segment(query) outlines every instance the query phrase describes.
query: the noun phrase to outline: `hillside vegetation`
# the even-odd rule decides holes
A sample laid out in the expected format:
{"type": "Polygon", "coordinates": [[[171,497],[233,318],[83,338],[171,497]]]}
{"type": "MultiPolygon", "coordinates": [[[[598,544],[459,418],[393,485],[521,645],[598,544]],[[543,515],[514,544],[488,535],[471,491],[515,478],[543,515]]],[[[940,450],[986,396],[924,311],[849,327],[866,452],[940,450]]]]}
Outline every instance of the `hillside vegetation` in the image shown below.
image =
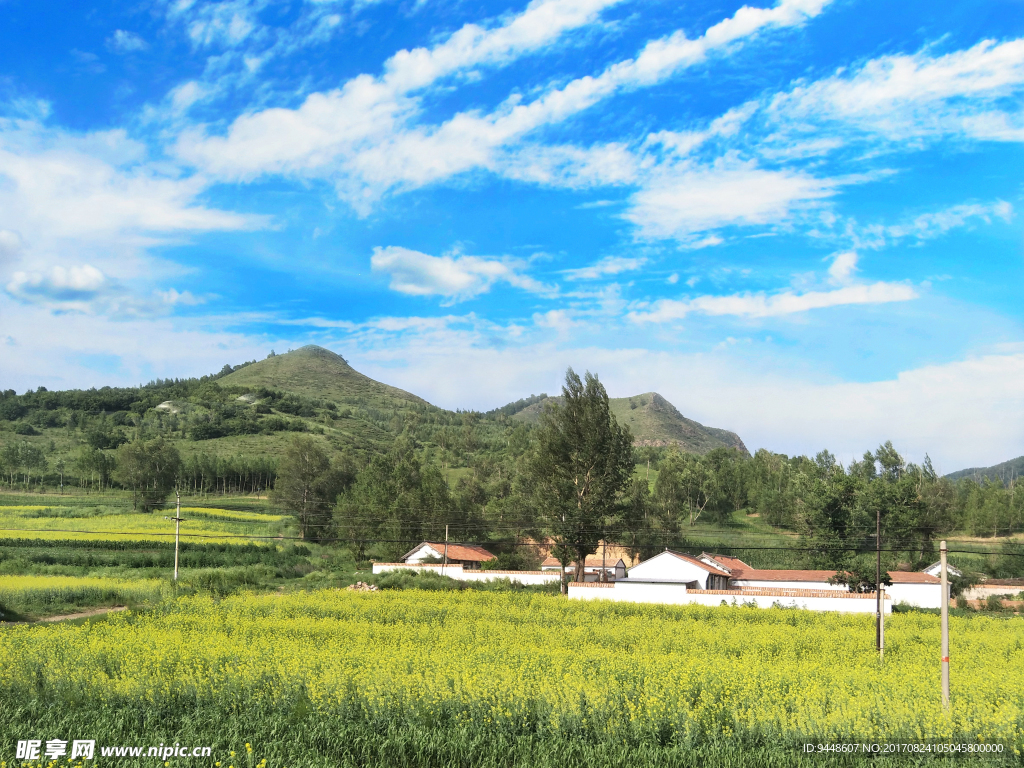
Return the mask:
{"type": "MultiPolygon", "coordinates": [[[[634,438],[634,445],[641,447],[676,447],[686,452],[704,454],[716,448],[733,448],[745,455],[750,454],[738,434],[722,429],[707,427],[682,415],[674,406],[658,393],[651,392],[631,397],[609,399],[610,410],[620,424],[628,426],[634,438]]],[[[549,403],[561,403],[561,397],[543,397],[515,413],[513,418],[524,423],[537,424],[544,409],[549,403]]]]}
{"type": "Polygon", "coordinates": [[[945,476],[954,481],[968,478],[980,483],[986,480],[1007,484],[1015,481],[1024,475],[1024,455],[989,467],[981,468],[977,467],[960,470],[945,476]]]}

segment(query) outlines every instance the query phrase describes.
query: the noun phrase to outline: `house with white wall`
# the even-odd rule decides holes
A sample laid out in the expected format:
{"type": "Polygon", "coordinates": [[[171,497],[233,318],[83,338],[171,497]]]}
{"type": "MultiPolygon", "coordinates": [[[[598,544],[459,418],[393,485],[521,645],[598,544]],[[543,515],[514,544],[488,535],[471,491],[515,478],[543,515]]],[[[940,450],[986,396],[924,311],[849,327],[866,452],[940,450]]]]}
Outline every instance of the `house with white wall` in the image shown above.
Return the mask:
{"type": "Polygon", "coordinates": [[[628,571],[628,579],[632,582],[667,583],[679,583],[689,585],[691,589],[729,589],[730,570],[716,561],[707,561],[672,551],[666,550],[636,565],[628,571]]]}
{"type": "MultiPolygon", "coordinates": [[[[667,550],[627,570],[627,578],[616,580],[613,591],[581,592],[581,588],[589,585],[570,586],[570,596],[579,599],[603,599],[680,604],[691,603],[717,605],[724,599],[767,607],[777,604],[820,610],[847,612],[872,612],[876,595],[851,593],[846,585],[829,583],[836,575],[836,571],[785,569],[756,569],[738,558],[706,553],[696,557],[667,550]]],[[[888,612],[893,604],[904,603],[924,608],[940,607],[941,601],[941,581],[928,573],[890,572],[892,585],[884,590],[883,609],[888,612]]]]}
{"type": "Polygon", "coordinates": [[[451,565],[460,565],[465,569],[479,569],[481,563],[495,558],[495,555],[478,545],[467,545],[450,543],[422,542],[404,555],[401,559],[402,563],[412,564],[421,563],[425,560],[434,560],[439,559],[451,565]]]}

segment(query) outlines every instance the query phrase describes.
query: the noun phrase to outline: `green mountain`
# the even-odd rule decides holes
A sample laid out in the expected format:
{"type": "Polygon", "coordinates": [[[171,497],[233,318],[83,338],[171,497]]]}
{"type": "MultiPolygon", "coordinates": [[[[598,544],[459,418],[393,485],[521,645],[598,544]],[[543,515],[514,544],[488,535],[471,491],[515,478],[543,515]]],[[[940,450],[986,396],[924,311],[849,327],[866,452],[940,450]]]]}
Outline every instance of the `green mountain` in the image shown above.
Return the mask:
{"type": "Polygon", "coordinates": [[[970,478],[980,482],[985,478],[993,480],[999,480],[1006,484],[1013,480],[1019,479],[1024,473],[1024,455],[990,467],[978,468],[968,468],[951,473],[945,476],[954,481],[966,478],[970,478]]]}
{"type": "Polygon", "coordinates": [[[332,401],[338,404],[362,404],[388,408],[416,405],[429,405],[425,400],[402,390],[376,381],[354,370],[343,357],[327,349],[314,345],[308,346],[247,365],[217,380],[221,387],[269,388],[279,390],[309,398],[332,401]]]}
{"type": "MultiPolygon", "coordinates": [[[[660,395],[652,392],[626,398],[610,398],[609,403],[611,411],[619,423],[628,426],[634,437],[634,445],[641,447],[659,447],[676,446],[685,451],[704,454],[715,448],[724,447],[734,448],[745,455],[750,455],[740,436],[730,431],[705,426],[682,415],[673,405],[660,395]]],[[[516,412],[511,418],[528,423],[537,423],[547,402],[561,402],[561,397],[541,399],[516,412]]]]}

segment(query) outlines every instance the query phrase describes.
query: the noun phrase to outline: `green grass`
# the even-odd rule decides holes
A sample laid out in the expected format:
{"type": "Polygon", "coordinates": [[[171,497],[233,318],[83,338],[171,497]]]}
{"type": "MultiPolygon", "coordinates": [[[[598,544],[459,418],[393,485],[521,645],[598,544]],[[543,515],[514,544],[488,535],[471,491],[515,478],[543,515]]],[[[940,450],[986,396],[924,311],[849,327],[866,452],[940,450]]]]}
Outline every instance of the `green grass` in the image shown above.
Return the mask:
{"type": "Polygon", "coordinates": [[[15,619],[37,618],[73,612],[80,609],[101,606],[153,604],[172,593],[168,581],[161,579],[142,579],[136,580],[59,576],[0,576],[0,614],[14,614],[15,619]]]}

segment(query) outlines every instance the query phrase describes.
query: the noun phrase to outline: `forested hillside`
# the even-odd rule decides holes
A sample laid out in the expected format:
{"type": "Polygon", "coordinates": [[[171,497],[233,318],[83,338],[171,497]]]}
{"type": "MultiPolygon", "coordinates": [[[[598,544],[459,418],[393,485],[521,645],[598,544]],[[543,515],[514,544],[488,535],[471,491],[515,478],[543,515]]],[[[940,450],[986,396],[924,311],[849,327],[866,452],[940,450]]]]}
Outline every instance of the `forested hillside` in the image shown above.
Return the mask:
{"type": "Polygon", "coordinates": [[[1014,482],[1024,474],[1024,455],[989,467],[977,467],[960,470],[945,476],[952,480],[969,478],[982,483],[985,479],[1003,484],[1014,482]]]}
{"type": "MultiPolygon", "coordinates": [[[[142,512],[158,508],[174,490],[187,496],[241,494],[272,499],[272,507],[296,516],[302,536],[315,540],[346,543],[357,557],[394,558],[415,541],[442,537],[447,526],[452,539],[493,545],[507,567],[534,565],[542,550],[528,545],[546,537],[545,510],[537,498],[536,432],[543,409],[561,399],[535,395],[487,413],[448,411],[358,373],[339,356],[317,347],[307,347],[195,379],[154,381],[142,387],[17,394],[9,390],[0,396],[0,475],[8,493],[115,492],[142,512]],[[318,466],[308,482],[301,477],[303,460],[318,466]],[[298,511],[295,498],[318,500],[298,511]]],[[[739,550],[753,564],[856,568],[860,554],[874,550],[875,515],[881,508],[886,567],[918,567],[934,560],[938,537],[974,537],[988,556],[960,556],[960,565],[993,575],[1024,575],[1013,536],[1024,529],[1024,495],[1016,493],[1016,479],[940,478],[927,460],[920,467],[906,462],[891,445],[884,444],[845,468],[825,450],[813,458],[787,456],[760,449],[751,457],[737,434],[689,421],[656,392],[608,401],[612,417],[630,432],[633,474],[626,491],[603,519],[601,533],[645,558],[665,548],[739,550]]]]}

